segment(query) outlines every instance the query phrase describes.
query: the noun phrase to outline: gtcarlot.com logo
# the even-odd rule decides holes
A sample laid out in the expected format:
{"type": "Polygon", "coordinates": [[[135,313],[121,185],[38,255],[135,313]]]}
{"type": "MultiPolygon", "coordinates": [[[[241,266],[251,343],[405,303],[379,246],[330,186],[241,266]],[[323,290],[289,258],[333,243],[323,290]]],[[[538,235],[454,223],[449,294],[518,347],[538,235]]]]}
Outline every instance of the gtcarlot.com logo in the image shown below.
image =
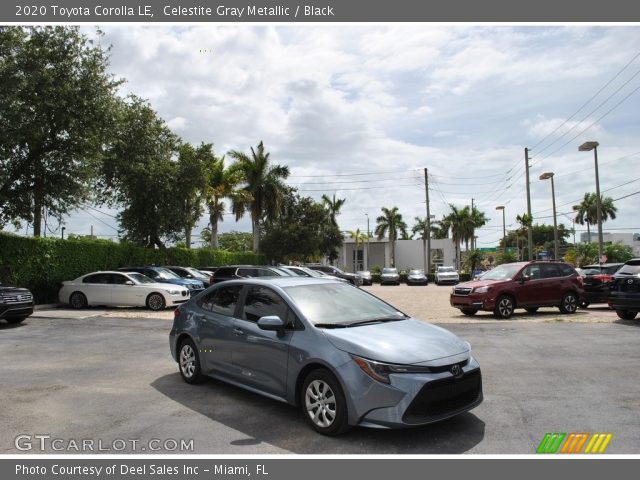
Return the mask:
{"type": "Polygon", "coordinates": [[[579,433],[546,433],[535,452],[539,454],[552,454],[556,453],[565,454],[599,454],[604,453],[613,435],[610,433],[588,433],[583,432],[579,433]]]}

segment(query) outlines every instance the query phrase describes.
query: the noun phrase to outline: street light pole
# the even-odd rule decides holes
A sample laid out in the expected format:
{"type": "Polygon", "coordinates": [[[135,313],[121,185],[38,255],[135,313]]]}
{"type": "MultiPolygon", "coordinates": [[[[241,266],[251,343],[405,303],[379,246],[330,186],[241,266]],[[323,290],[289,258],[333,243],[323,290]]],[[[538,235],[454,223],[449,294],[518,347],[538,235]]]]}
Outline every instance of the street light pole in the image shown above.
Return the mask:
{"type": "Polygon", "coordinates": [[[595,141],[588,141],[579,146],[578,151],[587,151],[594,150],[596,190],[597,223],[598,229],[598,262],[602,264],[603,250],[602,214],[599,180],[597,149],[599,143],[595,141]]]}
{"type": "Polygon", "coordinates": [[[370,245],[370,228],[369,217],[368,213],[364,213],[367,218],[367,258],[365,270],[369,270],[369,265],[370,245]]]}
{"type": "Polygon", "coordinates": [[[556,204],[555,200],[554,179],[554,172],[547,172],[540,175],[539,179],[544,180],[551,179],[552,199],[553,213],[554,235],[554,259],[558,261],[559,253],[558,236],[557,221],[556,204]]]}
{"type": "Polygon", "coordinates": [[[505,252],[506,252],[506,233],[505,214],[505,206],[503,205],[499,205],[501,206],[496,206],[496,210],[502,210],[503,230],[503,240],[505,252]]]}

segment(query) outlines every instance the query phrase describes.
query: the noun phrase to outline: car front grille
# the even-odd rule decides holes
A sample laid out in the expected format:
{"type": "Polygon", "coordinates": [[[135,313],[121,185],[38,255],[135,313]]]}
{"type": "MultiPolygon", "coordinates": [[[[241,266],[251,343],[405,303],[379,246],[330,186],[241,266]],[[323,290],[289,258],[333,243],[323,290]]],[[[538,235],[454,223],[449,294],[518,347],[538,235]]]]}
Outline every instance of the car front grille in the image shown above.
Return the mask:
{"type": "Polygon", "coordinates": [[[457,295],[468,295],[471,293],[472,289],[473,288],[463,287],[455,287],[454,290],[454,294],[457,295]]]}
{"type": "Polygon", "coordinates": [[[619,282],[620,291],[630,293],[636,293],[640,292],[640,280],[634,279],[621,279],[619,282]]]}
{"type": "Polygon", "coordinates": [[[9,304],[30,303],[33,301],[33,297],[31,293],[2,293],[0,296],[2,296],[4,303],[9,304]]]}
{"type": "Polygon", "coordinates": [[[459,378],[450,377],[428,383],[421,390],[407,409],[403,417],[404,422],[410,424],[423,423],[440,419],[471,406],[480,400],[482,395],[482,385],[480,369],[476,369],[459,378]]]}

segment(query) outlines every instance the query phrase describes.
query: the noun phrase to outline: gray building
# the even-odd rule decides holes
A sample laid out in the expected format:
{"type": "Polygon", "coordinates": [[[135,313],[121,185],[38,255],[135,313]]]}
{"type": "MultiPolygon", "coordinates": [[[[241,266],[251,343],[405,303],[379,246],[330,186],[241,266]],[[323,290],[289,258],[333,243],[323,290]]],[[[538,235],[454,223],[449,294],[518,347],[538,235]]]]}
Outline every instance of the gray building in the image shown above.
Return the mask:
{"type": "MultiPolygon", "coordinates": [[[[359,243],[356,250],[355,239],[347,238],[344,242],[337,265],[349,272],[354,272],[360,270],[369,269],[374,266],[387,267],[391,266],[391,246],[387,237],[381,240],[373,238],[367,242],[359,243]]],[[[400,269],[415,268],[425,268],[423,240],[397,240],[395,248],[395,266],[400,269]]],[[[452,239],[431,239],[431,269],[438,265],[454,265],[455,253],[454,245],[452,239]]]]}

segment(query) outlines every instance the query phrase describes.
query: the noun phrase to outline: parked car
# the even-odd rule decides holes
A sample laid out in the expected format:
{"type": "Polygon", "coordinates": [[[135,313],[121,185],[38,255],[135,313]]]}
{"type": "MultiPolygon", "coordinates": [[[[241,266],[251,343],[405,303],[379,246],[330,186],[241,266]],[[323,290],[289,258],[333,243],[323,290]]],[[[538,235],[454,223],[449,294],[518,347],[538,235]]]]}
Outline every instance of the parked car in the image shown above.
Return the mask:
{"type": "Polygon", "coordinates": [[[310,277],[329,279],[336,280],[349,283],[348,281],[342,278],[336,277],[317,270],[314,270],[307,267],[302,266],[298,266],[280,265],[279,268],[291,273],[293,276],[310,277]]]}
{"type": "Polygon", "coordinates": [[[368,270],[363,270],[361,271],[357,271],[356,274],[360,279],[361,283],[361,285],[366,285],[371,286],[373,282],[371,272],[368,270]]]}
{"type": "Polygon", "coordinates": [[[625,264],[621,263],[606,263],[599,265],[590,265],[582,267],[583,273],[583,278],[584,292],[581,298],[579,307],[586,308],[591,304],[596,303],[607,303],[610,290],[610,283],[613,279],[613,275],[625,264]]]}
{"type": "Polygon", "coordinates": [[[428,285],[428,279],[424,272],[424,270],[420,269],[410,269],[407,275],[407,285],[428,285]]]}
{"type": "Polygon", "coordinates": [[[138,267],[125,267],[116,269],[121,272],[136,272],[145,275],[155,282],[160,283],[166,283],[183,286],[190,290],[192,296],[198,293],[204,289],[204,283],[200,280],[186,278],[182,278],[167,268],[151,265],[152,266],[138,267]]]}
{"type": "Polygon", "coordinates": [[[59,301],[77,309],[83,308],[94,305],[107,306],[145,306],[150,309],[156,311],[182,304],[191,298],[189,288],[175,284],[155,282],[147,276],[136,272],[106,271],[88,273],[71,281],[64,281],[59,293],[59,301]]]}
{"type": "Polygon", "coordinates": [[[381,269],[380,280],[381,285],[390,284],[400,285],[400,274],[397,268],[385,267],[381,269]]]}
{"type": "Polygon", "coordinates": [[[336,267],[330,265],[314,264],[307,264],[306,266],[314,270],[320,271],[333,276],[344,279],[356,286],[360,286],[361,282],[360,278],[356,275],[351,273],[345,272],[336,267]]]}
{"type": "Polygon", "coordinates": [[[185,382],[195,384],[211,377],[299,407],[310,426],[322,435],[338,435],[354,425],[380,428],[413,427],[446,419],[476,407],[483,399],[480,367],[472,355],[470,345],[448,331],[413,318],[369,293],[342,282],[312,278],[282,277],[269,280],[257,279],[234,280],[215,285],[177,310],[170,336],[171,353],[185,382]]]}
{"type": "Polygon", "coordinates": [[[452,266],[438,266],[435,273],[435,285],[452,284],[454,285],[459,283],[459,275],[456,269],[452,266]]]}
{"type": "Polygon", "coordinates": [[[211,275],[207,275],[200,271],[192,267],[170,266],[166,266],[162,267],[171,271],[178,276],[182,278],[192,279],[201,281],[206,289],[210,285],[210,279],[211,275]]]}
{"type": "Polygon", "coordinates": [[[272,267],[266,266],[244,265],[232,265],[218,268],[211,278],[211,283],[217,283],[229,280],[243,278],[266,277],[273,277],[288,276],[288,274],[272,267]]]}
{"type": "Polygon", "coordinates": [[[541,307],[558,307],[562,313],[570,314],[575,313],[583,292],[582,279],[571,265],[562,262],[533,261],[529,262],[519,262],[500,265],[489,271],[479,280],[463,283],[454,287],[450,296],[450,304],[466,315],[474,315],[480,310],[493,312],[497,318],[510,318],[516,308],[523,308],[530,313],[534,313],[541,307]]]}
{"type": "Polygon", "coordinates": [[[3,319],[10,323],[16,324],[21,322],[33,313],[34,307],[34,301],[32,293],[28,289],[19,287],[3,285],[0,284],[0,319],[3,319]]]}
{"type": "Polygon", "coordinates": [[[608,299],[608,303],[610,307],[615,309],[619,318],[626,320],[631,320],[635,318],[640,310],[640,258],[636,258],[626,262],[615,274],[610,286],[610,293],[608,299]]]}

